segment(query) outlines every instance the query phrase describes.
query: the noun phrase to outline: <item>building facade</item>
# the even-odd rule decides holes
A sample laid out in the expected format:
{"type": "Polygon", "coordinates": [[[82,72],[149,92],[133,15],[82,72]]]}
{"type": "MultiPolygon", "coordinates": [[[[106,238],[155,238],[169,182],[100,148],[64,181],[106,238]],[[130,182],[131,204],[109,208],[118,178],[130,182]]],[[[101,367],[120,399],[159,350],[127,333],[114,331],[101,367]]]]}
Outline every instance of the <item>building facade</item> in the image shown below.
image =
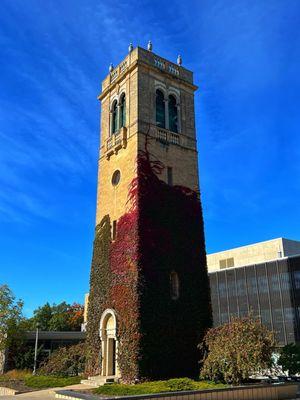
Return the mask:
{"type": "Polygon", "coordinates": [[[280,346],[290,343],[298,342],[300,337],[300,242],[280,238],[265,242],[213,254],[207,256],[208,260],[214,326],[228,322],[231,316],[244,316],[252,312],[256,316],[270,329],[275,332],[277,342],[280,346]]]}
{"type": "Polygon", "coordinates": [[[210,297],[206,262],[202,212],[199,193],[194,105],[194,85],[192,72],[153,53],[150,46],[147,50],[140,48],[130,49],[125,59],[115,68],[111,66],[109,75],[104,79],[100,96],[101,106],[101,141],[99,161],[96,224],[86,328],[89,352],[88,373],[121,378],[125,381],[183,376],[193,376],[197,374],[199,357],[197,346],[211,321],[210,297]]]}

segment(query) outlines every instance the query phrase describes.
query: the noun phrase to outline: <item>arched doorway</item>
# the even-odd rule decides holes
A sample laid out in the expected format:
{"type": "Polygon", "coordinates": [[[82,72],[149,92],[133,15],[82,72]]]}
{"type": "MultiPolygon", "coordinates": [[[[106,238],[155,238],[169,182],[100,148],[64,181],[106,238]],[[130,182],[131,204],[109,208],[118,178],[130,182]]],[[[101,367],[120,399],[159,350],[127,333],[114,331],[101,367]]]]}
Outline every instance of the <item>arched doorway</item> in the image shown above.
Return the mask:
{"type": "Polygon", "coordinates": [[[115,311],[111,309],[106,309],[101,317],[100,324],[100,334],[102,353],[102,376],[113,376],[117,375],[117,364],[116,360],[117,356],[117,339],[116,334],[117,328],[115,311]]]}

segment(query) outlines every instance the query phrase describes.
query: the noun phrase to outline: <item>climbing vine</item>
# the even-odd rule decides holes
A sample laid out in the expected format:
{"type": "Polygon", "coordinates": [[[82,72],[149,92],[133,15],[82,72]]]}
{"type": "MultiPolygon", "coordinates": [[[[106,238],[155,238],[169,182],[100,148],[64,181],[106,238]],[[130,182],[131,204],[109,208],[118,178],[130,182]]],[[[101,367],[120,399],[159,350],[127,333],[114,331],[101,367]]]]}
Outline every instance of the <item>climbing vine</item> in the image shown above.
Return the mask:
{"type": "Polygon", "coordinates": [[[159,161],[151,160],[148,151],[139,152],[137,163],[137,177],[133,180],[129,190],[128,200],[131,205],[130,211],[121,217],[117,224],[117,234],[114,241],[110,242],[110,225],[109,218],[105,217],[96,231],[91,277],[91,288],[88,315],[87,337],[91,364],[99,368],[100,341],[98,332],[100,317],[105,308],[113,308],[117,314],[118,330],[118,364],[123,381],[133,381],[137,379],[154,379],[181,376],[196,376],[199,369],[198,363],[199,357],[197,346],[211,322],[210,296],[207,271],[201,202],[197,193],[185,187],[168,185],[158,178],[164,167],[159,161]],[[178,274],[180,287],[178,300],[174,300],[170,294],[170,274],[174,271],[178,274]]]}
{"type": "Polygon", "coordinates": [[[100,319],[109,302],[109,293],[111,282],[111,278],[109,257],[111,238],[111,229],[109,216],[105,216],[100,223],[96,226],[91,270],[90,281],[90,289],[88,307],[88,320],[86,330],[87,334],[86,338],[87,348],[86,373],[93,375],[100,373],[101,369],[101,343],[99,333],[100,319]]]}

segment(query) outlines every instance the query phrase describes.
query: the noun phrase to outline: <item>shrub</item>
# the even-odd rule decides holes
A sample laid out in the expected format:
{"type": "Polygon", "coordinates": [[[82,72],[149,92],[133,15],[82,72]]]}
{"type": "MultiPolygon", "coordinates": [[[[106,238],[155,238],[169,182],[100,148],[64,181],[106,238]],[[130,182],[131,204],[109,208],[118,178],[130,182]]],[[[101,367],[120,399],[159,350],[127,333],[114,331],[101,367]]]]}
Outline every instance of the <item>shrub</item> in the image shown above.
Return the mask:
{"type": "MultiPolygon", "coordinates": [[[[9,358],[10,366],[14,367],[18,370],[28,370],[33,369],[34,363],[34,359],[35,351],[34,347],[28,345],[24,344],[16,348],[10,350],[9,358]]],[[[43,344],[37,348],[37,365],[40,365],[43,360],[48,359],[48,355],[43,350],[43,344]]]]}
{"type": "Polygon", "coordinates": [[[76,376],[83,373],[85,368],[85,364],[86,352],[84,343],[80,343],[69,347],[63,347],[58,349],[52,353],[47,361],[39,368],[38,373],[40,375],[68,376],[76,376]]]}
{"type": "Polygon", "coordinates": [[[249,378],[249,376],[260,372],[272,366],[272,353],[275,345],[274,338],[274,334],[261,324],[259,320],[255,319],[251,316],[240,318],[232,318],[230,322],[221,326],[208,330],[201,347],[205,354],[202,361],[204,361],[200,376],[204,379],[222,380],[228,383],[238,384],[249,378]]]}
{"type": "Polygon", "coordinates": [[[298,344],[290,343],[282,348],[280,354],[280,356],[278,360],[278,364],[282,367],[283,371],[287,371],[289,375],[294,375],[299,373],[300,371],[300,345],[298,344]]]}

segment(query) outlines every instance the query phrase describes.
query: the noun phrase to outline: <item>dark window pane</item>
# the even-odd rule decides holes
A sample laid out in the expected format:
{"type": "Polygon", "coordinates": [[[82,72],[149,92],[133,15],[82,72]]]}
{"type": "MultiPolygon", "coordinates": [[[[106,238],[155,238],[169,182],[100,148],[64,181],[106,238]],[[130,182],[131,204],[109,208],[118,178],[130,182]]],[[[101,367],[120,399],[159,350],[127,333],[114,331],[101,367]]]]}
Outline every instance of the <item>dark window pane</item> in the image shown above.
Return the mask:
{"type": "Polygon", "coordinates": [[[169,98],[169,129],[173,132],[178,132],[178,123],[177,108],[176,99],[174,96],[170,95],[169,98]]]}
{"type": "Polygon", "coordinates": [[[117,116],[118,118],[117,113],[117,101],[114,101],[112,109],[112,133],[115,133],[117,131],[118,127],[117,116]]]}
{"type": "Polygon", "coordinates": [[[126,121],[126,103],[125,94],[123,94],[121,98],[120,105],[120,127],[125,127],[126,121]]]}
{"type": "Polygon", "coordinates": [[[165,128],[165,108],[164,95],[161,90],[157,90],[156,93],[156,125],[162,128],[165,128]]]}

